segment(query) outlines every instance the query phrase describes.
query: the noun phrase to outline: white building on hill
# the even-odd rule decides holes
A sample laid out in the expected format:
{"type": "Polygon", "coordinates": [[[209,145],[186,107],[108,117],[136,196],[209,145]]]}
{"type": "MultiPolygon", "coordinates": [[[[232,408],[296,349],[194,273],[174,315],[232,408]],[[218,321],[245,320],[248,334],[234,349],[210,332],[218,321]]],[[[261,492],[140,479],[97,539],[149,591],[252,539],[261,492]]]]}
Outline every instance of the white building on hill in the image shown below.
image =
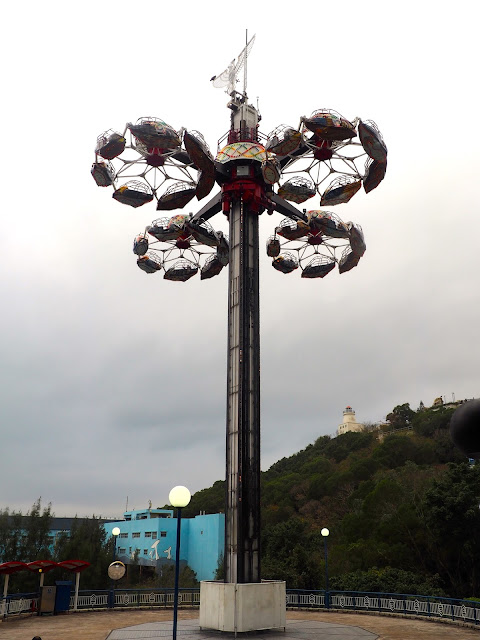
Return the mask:
{"type": "Polygon", "coordinates": [[[364,430],[364,425],[356,422],[355,411],[348,405],[343,412],[343,421],[341,425],[339,425],[337,432],[337,436],[341,435],[348,432],[360,432],[364,430]]]}

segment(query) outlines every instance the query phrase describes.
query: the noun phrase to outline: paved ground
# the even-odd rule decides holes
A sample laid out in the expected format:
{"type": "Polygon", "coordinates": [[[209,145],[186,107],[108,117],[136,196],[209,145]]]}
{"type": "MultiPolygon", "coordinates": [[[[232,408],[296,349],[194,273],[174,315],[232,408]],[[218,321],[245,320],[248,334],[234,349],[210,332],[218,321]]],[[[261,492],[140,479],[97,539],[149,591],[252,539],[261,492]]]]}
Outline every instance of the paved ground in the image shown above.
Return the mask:
{"type": "MultiPolygon", "coordinates": [[[[112,631],[140,625],[172,621],[172,611],[144,610],[146,611],[119,611],[85,612],[52,616],[16,618],[12,617],[6,622],[0,622],[0,640],[31,640],[36,634],[44,640],[105,640],[112,633],[111,640],[115,640],[112,631]]],[[[445,623],[435,623],[422,620],[358,614],[321,612],[296,611],[287,613],[288,628],[297,621],[311,622],[316,621],[330,625],[330,637],[340,640],[353,639],[359,629],[370,633],[357,636],[363,640],[370,640],[376,636],[381,640],[480,640],[480,629],[473,629],[445,623]]],[[[198,611],[179,611],[179,629],[186,628],[194,623],[183,623],[182,621],[198,619],[198,611]]],[[[309,626],[313,631],[307,635],[311,638],[329,638],[325,634],[326,626],[302,625],[305,629],[309,626]]],[[[287,633],[284,639],[301,636],[295,634],[287,633]]],[[[262,640],[267,640],[270,636],[271,632],[262,635],[262,640]]],[[[252,640],[256,637],[249,634],[247,639],[252,640]]],[[[272,636],[275,640],[279,637],[275,632],[272,636]]],[[[189,638],[193,640],[194,636],[190,631],[189,638]]],[[[215,637],[220,638],[221,633],[215,637]]],[[[228,636],[233,638],[233,633],[228,636]]]]}
{"type": "MultiPolygon", "coordinates": [[[[306,620],[287,620],[286,629],[271,630],[267,633],[252,632],[247,635],[248,640],[315,640],[320,637],[324,640],[377,640],[377,634],[368,631],[359,627],[334,623],[329,623],[308,619],[306,620]]],[[[109,635],[107,640],[161,640],[172,636],[172,622],[157,622],[155,623],[146,623],[112,631],[109,635]]],[[[234,640],[234,633],[221,633],[217,631],[199,630],[197,618],[190,620],[182,620],[177,630],[177,639],[182,640],[234,640]]]]}

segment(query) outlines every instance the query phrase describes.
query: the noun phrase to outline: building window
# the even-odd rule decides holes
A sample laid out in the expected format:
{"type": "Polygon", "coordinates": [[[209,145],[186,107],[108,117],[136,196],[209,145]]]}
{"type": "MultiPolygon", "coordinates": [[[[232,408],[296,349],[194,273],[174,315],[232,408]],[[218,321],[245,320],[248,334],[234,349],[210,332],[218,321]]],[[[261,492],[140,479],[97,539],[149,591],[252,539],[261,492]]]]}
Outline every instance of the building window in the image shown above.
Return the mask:
{"type": "Polygon", "coordinates": [[[145,532],[144,536],[147,538],[147,537],[151,537],[151,532],[145,532]]]}
{"type": "Polygon", "coordinates": [[[139,532],[133,532],[132,534],[132,538],[140,538],[141,533],[139,532]]]}
{"type": "Polygon", "coordinates": [[[143,555],[148,555],[148,549],[144,549],[143,553],[145,554],[143,555]]]}
{"type": "Polygon", "coordinates": [[[126,548],[120,548],[119,547],[118,552],[120,555],[125,555],[126,553],[126,548]]]}
{"type": "Polygon", "coordinates": [[[160,533],[160,537],[162,537],[162,538],[167,536],[167,532],[165,531],[161,531],[160,533]]]}
{"type": "Polygon", "coordinates": [[[157,538],[157,533],[155,532],[151,532],[151,536],[153,540],[156,540],[157,538]]]}
{"type": "Polygon", "coordinates": [[[128,535],[130,534],[126,533],[120,533],[119,536],[119,538],[128,538],[128,535]]]}

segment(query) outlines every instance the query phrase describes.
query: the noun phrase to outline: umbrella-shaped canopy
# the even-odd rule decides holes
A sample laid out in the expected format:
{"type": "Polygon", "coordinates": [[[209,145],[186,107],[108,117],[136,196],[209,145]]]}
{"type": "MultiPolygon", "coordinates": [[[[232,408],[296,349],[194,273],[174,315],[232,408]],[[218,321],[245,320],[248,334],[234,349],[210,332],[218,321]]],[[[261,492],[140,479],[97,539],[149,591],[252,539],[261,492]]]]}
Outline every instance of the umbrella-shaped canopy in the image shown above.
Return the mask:
{"type": "Polygon", "coordinates": [[[55,562],[50,560],[38,560],[27,563],[27,568],[31,571],[35,572],[40,571],[45,573],[57,567],[59,565],[55,562]]]}
{"type": "Polygon", "coordinates": [[[75,592],[74,601],[74,611],[76,611],[78,606],[78,596],[79,588],[80,572],[81,572],[90,566],[90,562],[79,560],[67,560],[59,563],[58,562],[58,566],[63,568],[76,574],[75,592]]]}
{"type": "Polygon", "coordinates": [[[64,560],[66,561],[58,562],[57,566],[76,573],[79,573],[89,567],[90,563],[86,561],[78,560],[64,560]]]}
{"type": "Polygon", "coordinates": [[[14,573],[24,570],[28,568],[27,564],[23,562],[11,561],[10,562],[0,563],[0,574],[5,575],[4,582],[4,587],[3,598],[0,609],[0,615],[5,615],[6,605],[6,601],[8,589],[9,576],[14,573]]]}
{"type": "Polygon", "coordinates": [[[24,562],[10,561],[11,562],[0,563],[0,575],[9,575],[17,572],[23,570],[28,569],[28,565],[24,562]]]}

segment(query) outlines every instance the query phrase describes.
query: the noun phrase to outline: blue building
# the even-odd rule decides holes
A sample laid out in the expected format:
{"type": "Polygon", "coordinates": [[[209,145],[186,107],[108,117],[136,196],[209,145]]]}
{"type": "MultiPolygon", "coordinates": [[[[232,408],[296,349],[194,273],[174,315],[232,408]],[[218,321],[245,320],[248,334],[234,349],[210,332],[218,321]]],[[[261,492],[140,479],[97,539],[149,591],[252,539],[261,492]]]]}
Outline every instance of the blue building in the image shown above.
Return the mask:
{"type": "MultiPolygon", "coordinates": [[[[177,522],[173,510],[148,508],[144,510],[133,510],[124,512],[124,520],[104,523],[107,536],[111,536],[113,527],[117,527],[121,530],[116,541],[116,558],[127,564],[132,563],[137,555],[138,564],[156,567],[159,571],[163,565],[171,563],[175,561],[177,522]]],[[[180,561],[186,563],[196,574],[198,580],[213,580],[224,547],[224,538],[225,516],[220,514],[199,515],[192,518],[182,518],[180,549],[180,561]]]]}

